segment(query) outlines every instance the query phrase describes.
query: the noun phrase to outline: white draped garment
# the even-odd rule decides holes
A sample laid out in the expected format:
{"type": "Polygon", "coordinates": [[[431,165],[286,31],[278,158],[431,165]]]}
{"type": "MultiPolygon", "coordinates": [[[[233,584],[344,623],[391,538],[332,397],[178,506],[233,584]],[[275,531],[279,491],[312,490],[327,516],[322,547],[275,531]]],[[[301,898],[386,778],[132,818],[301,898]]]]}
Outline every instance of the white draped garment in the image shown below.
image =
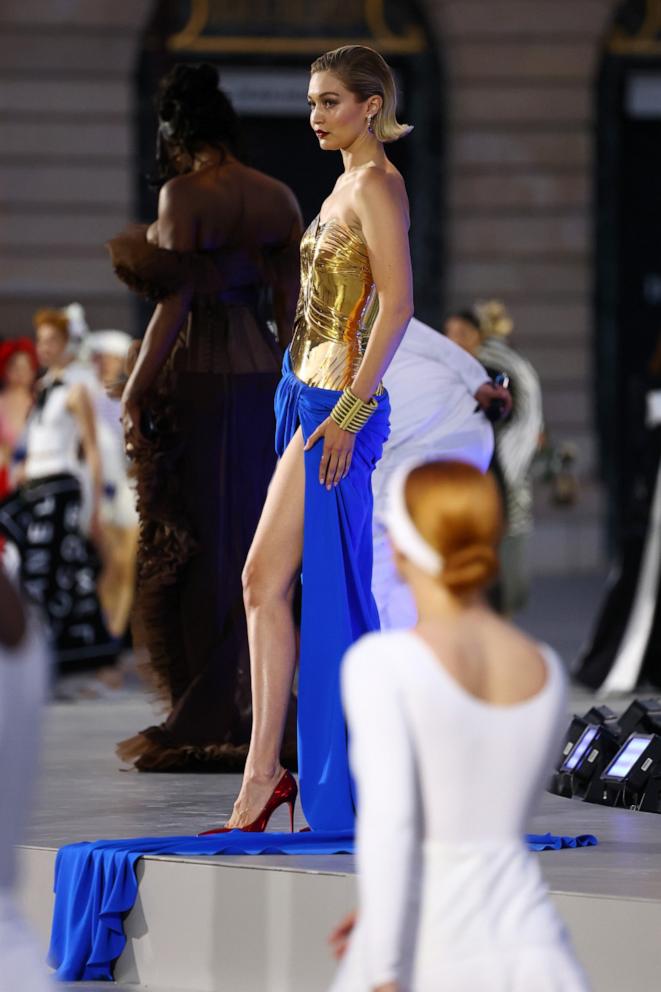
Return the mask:
{"type": "Polygon", "coordinates": [[[383,629],[413,626],[417,617],[409,590],[397,575],[382,515],[385,509],[388,483],[393,470],[406,461],[452,459],[468,462],[484,472],[490,464],[494,446],[493,429],[481,410],[477,409],[475,393],[489,378],[483,366],[444,335],[413,317],[384,379],[391,403],[391,432],[373,476],[374,508],[373,536],[374,548],[373,590],[383,629]]]}

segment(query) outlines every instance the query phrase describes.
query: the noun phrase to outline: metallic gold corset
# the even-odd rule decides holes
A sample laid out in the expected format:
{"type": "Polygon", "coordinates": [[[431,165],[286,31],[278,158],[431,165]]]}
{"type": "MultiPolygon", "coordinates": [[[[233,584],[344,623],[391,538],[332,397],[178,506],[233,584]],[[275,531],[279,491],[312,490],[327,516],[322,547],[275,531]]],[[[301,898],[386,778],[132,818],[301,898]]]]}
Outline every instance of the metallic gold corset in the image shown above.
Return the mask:
{"type": "Polygon", "coordinates": [[[290,352],[293,373],[308,386],[341,391],[351,384],[360,364],[378,309],[378,303],[366,245],[359,235],[332,218],[322,225],[317,218],[306,231],[301,242],[301,285],[290,352]]]}

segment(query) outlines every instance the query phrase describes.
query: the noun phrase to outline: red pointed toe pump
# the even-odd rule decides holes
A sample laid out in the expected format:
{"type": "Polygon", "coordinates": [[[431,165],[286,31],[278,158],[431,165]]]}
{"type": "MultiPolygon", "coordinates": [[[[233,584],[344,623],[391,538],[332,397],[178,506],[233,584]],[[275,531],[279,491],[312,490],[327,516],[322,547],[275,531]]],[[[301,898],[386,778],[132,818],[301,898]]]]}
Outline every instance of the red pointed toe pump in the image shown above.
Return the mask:
{"type": "Polygon", "coordinates": [[[280,806],[285,804],[289,805],[290,821],[290,829],[293,833],[295,804],[298,794],[298,786],[290,772],[286,770],[280,779],[269,799],[258,816],[252,823],[240,828],[233,828],[223,827],[211,829],[197,835],[204,836],[230,832],[234,829],[239,829],[244,832],[262,832],[266,831],[271,816],[280,806]]]}

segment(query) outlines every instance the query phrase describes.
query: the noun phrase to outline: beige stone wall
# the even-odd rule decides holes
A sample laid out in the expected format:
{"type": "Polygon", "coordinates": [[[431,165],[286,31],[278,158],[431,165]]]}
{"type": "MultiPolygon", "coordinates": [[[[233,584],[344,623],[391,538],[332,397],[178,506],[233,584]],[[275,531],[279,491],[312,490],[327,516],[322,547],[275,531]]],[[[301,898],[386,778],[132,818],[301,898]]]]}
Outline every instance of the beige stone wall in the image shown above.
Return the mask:
{"type": "Polygon", "coordinates": [[[553,438],[575,440],[580,450],[580,471],[585,480],[583,502],[572,511],[552,511],[540,494],[535,554],[539,568],[593,567],[601,558],[601,518],[599,492],[589,481],[594,469],[594,437],[591,405],[592,188],[595,81],[601,39],[615,4],[607,0],[428,0],[446,61],[449,163],[448,218],[449,271],[447,284],[450,304],[464,304],[477,297],[502,297],[512,309],[516,327],[515,343],[534,362],[542,378],[548,427],[553,438]]]}
{"type": "Polygon", "coordinates": [[[589,374],[590,299],[592,274],[591,216],[593,91],[599,40],[613,5],[612,0],[481,0],[435,0],[435,12],[447,62],[450,166],[448,235],[450,254],[448,286],[451,303],[465,302],[477,295],[501,295],[510,303],[517,324],[517,342],[537,365],[544,380],[549,423],[554,432],[585,435],[586,454],[590,453],[586,381],[589,374]]]}
{"type": "MultiPolygon", "coordinates": [[[[593,88],[600,39],[615,0],[426,0],[442,49],[448,91],[439,95],[447,107],[449,167],[447,230],[449,303],[464,304],[477,297],[500,296],[511,306],[517,327],[516,341],[541,372],[549,430],[556,439],[572,438],[581,448],[583,476],[592,473],[594,449],[591,415],[590,303],[592,274],[591,207],[593,88]]],[[[132,77],[141,31],[152,7],[151,0],[0,0],[0,335],[24,333],[35,305],[81,300],[95,325],[131,326],[130,296],[114,279],[101,244],[131,216],[134,177],[131,170],[132,77]]],[[[536,551],[539,568],[589,567],[599,560],[601,527],[598,492],[588,484],[581,507],[567,513],[551,512],[541,499],[536,551]]]]}
{"type": "Polygon", "coordinates": [[[149,0],[0,0],[0,334],[7,336],[29,332],[31,314],[36,306],[81,301],[95,326],[129,326],[129,297],[114,279],[102,242],[122,227],[131,214],[134,177],[131,173],[132,76],[140,31],[152,4],[149,0]]]}

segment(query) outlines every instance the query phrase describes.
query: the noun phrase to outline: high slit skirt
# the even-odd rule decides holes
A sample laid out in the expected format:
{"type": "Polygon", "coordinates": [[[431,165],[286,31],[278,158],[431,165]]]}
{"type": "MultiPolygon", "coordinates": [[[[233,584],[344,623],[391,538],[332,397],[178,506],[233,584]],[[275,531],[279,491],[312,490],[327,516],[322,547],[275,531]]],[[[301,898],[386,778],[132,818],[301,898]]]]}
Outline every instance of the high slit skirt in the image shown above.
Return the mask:
{"type": "MultiPolygon", "coordinates": [[[[352,829],[356,802],[347,758],[347,734],[340,696],[339,666],[346,651],[361,635],[379,629],[378,611],[371,590],[373,558],[372,545],[372,474],[388,437],[390,405],[387,392],[378,397],[378,408],[357,436],[349,475],[329,491],[318,482],[323,440],[305,453],[305,481],[301,627],[298,694],[298,753],[301,800],[306,818],[312,830],[337,830],[352,829]]],[[[283,374],[276,393],[276,453],[281,456],[300,425],[305,441],[328,416],[342,393],[308,386],[293,374],[288,351],[283,362],[283,374]]]]}

